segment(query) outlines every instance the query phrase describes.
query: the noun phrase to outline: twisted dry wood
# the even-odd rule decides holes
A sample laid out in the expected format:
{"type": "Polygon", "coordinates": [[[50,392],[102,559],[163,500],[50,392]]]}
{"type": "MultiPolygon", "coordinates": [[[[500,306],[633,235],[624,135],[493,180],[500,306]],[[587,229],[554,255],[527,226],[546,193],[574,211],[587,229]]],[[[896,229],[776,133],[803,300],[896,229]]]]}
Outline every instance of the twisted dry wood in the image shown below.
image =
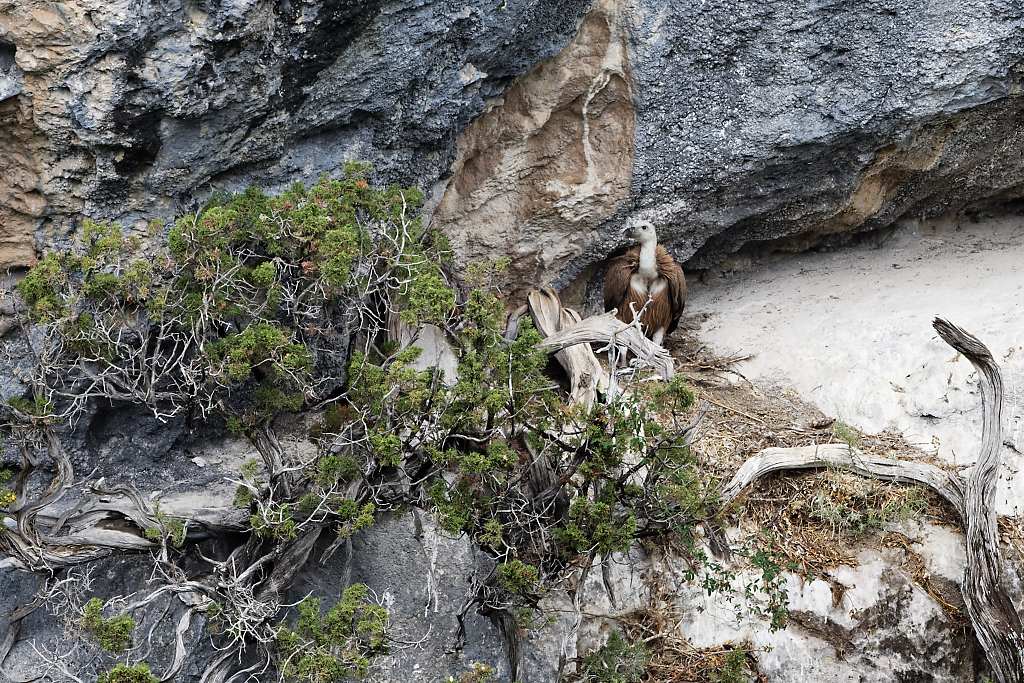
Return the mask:
{"type": "MultiPolygon", "coordinates": [[[[609,379],[589,344],[580,344],[561,349],[554,354],[556,358],[566,371],[570,378],[570,392],[571,402],[590,408],[596,403],[599,391],[604,392],[608,387],[609,379]]],[[[533,291],[528,296],[528,309],[539,333],[546,339],[581,322],[579,314],[571,309],[563,308],[556,292],[551,287],[533,291]]]]}
{"type": "Polygon", "coordinates": [[[544,339],[537,347],[552,353],[581,344],[597,343],[605,345],[612,344],[625,348],[644,363],[658,369],[664,379],[670,379],[674,372],[674,365],[670,353],[661,346],[646,338],[636,326],[626,324],[616,318],[616,310],[604,314],[588,317],[544,339]]]}
{"type": "Polygon", "coordinates": [[[862,452],[845,444],[825,444],[790,448],[768,448],[747,460],[737,471],[731,480],[722,490],[721,499],[724,505],[733,502],[750,486],[765,475],[779,471],[833,467],[840,468],[867,477],[888,481],[926,485],[934,490],[950,503],[963,519],[964,513],[964,482],[960,476],[926,463],[888,458],[862,452]]]}
{"type": "Polygon", "coordinates": [[[962,587],[967,612],[998,683],[1024,683],[1024,631],[1020,615],[1013,606],[1002,583],[1001,558],[998,543],[995,511],[992,503],[1001,447],[1002,379],[997,365],[988,349],[975,337],[944,320],[937,319],[932,323],[940,337],[972,363],[981,376],[983,415],[982,441],[977,461],[966,481],[961,476],[924,463],[873,456],[844,445],[833,445],[767,449],[746,461],[722,491],[723,503],[732,502],[760,478],[771,472],[822,467],[837,467],[871,478],[928,486],[949,502],[958,513],[966,530],[967,560],[962,587]]]}
{"type": "Polygon", "coordinates": [[[940,337],[969,360],[979,372],[983,412],[982,442],[977,460],[966,481],[966,513],[965,517],[967,561],[963,585],[965,603],[979,642],[985,651],[996,678],[1001,683],[1024,683],[1024,627],[1002,584],[1002,568],[998,542],[996,513],[992,504],[1000,461],[1002,419],[1003,387],[1000,371],[990,352],[978,339],[944,320],[936,319],[933,324],[940,337]]]}

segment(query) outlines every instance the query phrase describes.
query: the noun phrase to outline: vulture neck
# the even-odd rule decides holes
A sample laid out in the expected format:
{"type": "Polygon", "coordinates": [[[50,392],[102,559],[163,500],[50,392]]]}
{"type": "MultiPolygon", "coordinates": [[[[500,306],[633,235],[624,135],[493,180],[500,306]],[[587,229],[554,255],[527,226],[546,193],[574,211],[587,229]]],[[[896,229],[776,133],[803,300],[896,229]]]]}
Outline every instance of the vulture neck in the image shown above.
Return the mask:
{"type": "Polygon", "coordinates": [[[657,243],[656,239],[651,239],[640,242],[640,247],[638,268],[637,273],[650,282],[654,280],[658,277],[657,261],[656,257],[657,243]]]}

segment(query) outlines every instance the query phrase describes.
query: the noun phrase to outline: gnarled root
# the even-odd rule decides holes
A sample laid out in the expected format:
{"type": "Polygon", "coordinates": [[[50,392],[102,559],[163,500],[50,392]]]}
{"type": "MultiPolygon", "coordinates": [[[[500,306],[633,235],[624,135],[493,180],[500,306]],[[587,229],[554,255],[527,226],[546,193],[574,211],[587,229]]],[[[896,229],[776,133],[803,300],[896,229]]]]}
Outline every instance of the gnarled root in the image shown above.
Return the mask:
{"type": "Polygon", "coordinates": [[[967,479],[929,464],[874,456],[842,444],[789,448],[773,448],[765,450],[746,461],[723,490],[722,502],[731,502],[762,477],[772,472],[823,467],[836,467],[870,478],[923,485],[933,490],[950,503],[960,516],[967,538],[967,560],[962,587],[966,610],[997,681],[1001,683],[1024,683],[1024,630],[1020,615],[1012,604],[1001,581],[1002,570],[993,497],[1001,444],[1002,381],[999,369],[988,349],[975,337],[946,321],[937,319],[932,323],[940,337],[969,360],[979,372],[981,379],[983,414],[982,438],[978,458],[967,479]]]}

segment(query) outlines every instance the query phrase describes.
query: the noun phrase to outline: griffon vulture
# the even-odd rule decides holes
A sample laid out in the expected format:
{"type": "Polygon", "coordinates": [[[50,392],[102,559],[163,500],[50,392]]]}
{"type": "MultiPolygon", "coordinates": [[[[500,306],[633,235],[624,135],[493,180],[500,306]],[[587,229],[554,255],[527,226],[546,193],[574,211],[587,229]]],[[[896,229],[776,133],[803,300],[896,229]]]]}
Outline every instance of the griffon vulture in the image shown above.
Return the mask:
{"type": "Polygon", "coordinates": [[[681,268],[664,248],[658,244],[655,228],[649,221],[638,221],[628,231],[629,236],[637,241],[638,245],[610,261],[604,279],[604,298],[605,310],[617,309],[617,317],[628,324],[633,321],[635,313],[643,310],[641,321],[644,333],[657,344],[661,344],[665,336],[675,330],[685,305],[687,290],[684,274],[681,268]]]}

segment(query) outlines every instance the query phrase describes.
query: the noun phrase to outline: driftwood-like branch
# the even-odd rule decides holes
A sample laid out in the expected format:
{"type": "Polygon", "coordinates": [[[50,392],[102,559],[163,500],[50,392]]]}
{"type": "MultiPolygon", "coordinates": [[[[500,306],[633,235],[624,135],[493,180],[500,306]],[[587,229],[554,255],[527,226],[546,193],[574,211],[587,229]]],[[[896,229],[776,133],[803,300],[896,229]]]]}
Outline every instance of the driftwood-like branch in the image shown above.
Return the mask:
{"type": "Polygon", "coordinates": [[[576,345],[594,343],[624,347],[644,363],[658,369],[663,379],[670,379],[674,373],[674,365],[670,353],[661,346],[646,338],[636,326],[626,324],[615,317],[615,310],[607,313],[586,318],[574,325],[564,328],[557,333],[543,340],[539,347],[553,353],[576,345]]]}
{"type": "Polygon", "coordinates": [[[179,673],[183,665],[188,652],[185,640],[185,636],[190,628],[195,610],[191,607],[187,607],[180,617],[175,629],[175,648],[173,658],[166,672],[160,678],[160,683],[169,683],[177,679],[179,673]]]}
{"type": "Polygon", "coordinates": [[[988,349],[972,335],[941,319],[936,319],[933,324],[942,339],[968,359],[980,373],[983,410],[982,441],[977,461],[966,481],[959,475],[928,464],[869,455],[845,445],[835,445],[767,449],[745,462],[723,490],[722,499],[727,503],[735,500],[754,483],[771,472],[822,467],[838,467],[870,478],[925,485],[937,492],[955,508],[965,528],[967,539],[967,560],[962,587],[967,612],[998,683],[1024,683],[1024,631],[1020,615],[1013,606],[1002,583],[1001,563],[993,498],[1001,445],[1002,379],[997,365],[988,349]]]}
{"type": "Polygon", "coordinates": [[[1002,584],[1002,567],[998,541],[996,513],[992,504],[1000,461],[1002,421],[1003,386],[1000,371],[988,348],[975,337],[944,320],[937,319],[932,323],[940,337],[948,344],[966,357],[979,372],[982,398],[982,441],[977,460],[966,481],[966,514],[965,518],[967,562],[963,585],[965,603],[979,642],[985,651],[997,680],[1001,683],[1024,683],[1024,627],[1002,584]]]}
{"type": "Polygon", "coordinates": [[[825,444],[786,448],[769,448],[748,459],[738,470],[722,491],[721,500],[723,504],[729,504],[735,500],[754,483],[770,473],[780,471],[834,467],[843,469],[866,477],[902,483],[922,484],[934,490],[950,503],[962,518],[964,513],[964,482],[958,475],[926,463],[888,458],[866,453],[845,444],[825,444]]]}
{"type": "MultiPolygon", "coordinates": [[[[605,392],[609,383],[608,376],[588,344],[579,344],[564,348],[555,353],[556,358],[566,371],[570,379],[570,392],[571,402],[591,408],[596,402],[598,392],[605,392]]],[[[563,307],[556,292],[551,287],[533,291],[528,296],[528,308],[535,326],[543,338],[548,339],[562,331],[580,323],[580,316],[576,311],[563,307]]]]}

